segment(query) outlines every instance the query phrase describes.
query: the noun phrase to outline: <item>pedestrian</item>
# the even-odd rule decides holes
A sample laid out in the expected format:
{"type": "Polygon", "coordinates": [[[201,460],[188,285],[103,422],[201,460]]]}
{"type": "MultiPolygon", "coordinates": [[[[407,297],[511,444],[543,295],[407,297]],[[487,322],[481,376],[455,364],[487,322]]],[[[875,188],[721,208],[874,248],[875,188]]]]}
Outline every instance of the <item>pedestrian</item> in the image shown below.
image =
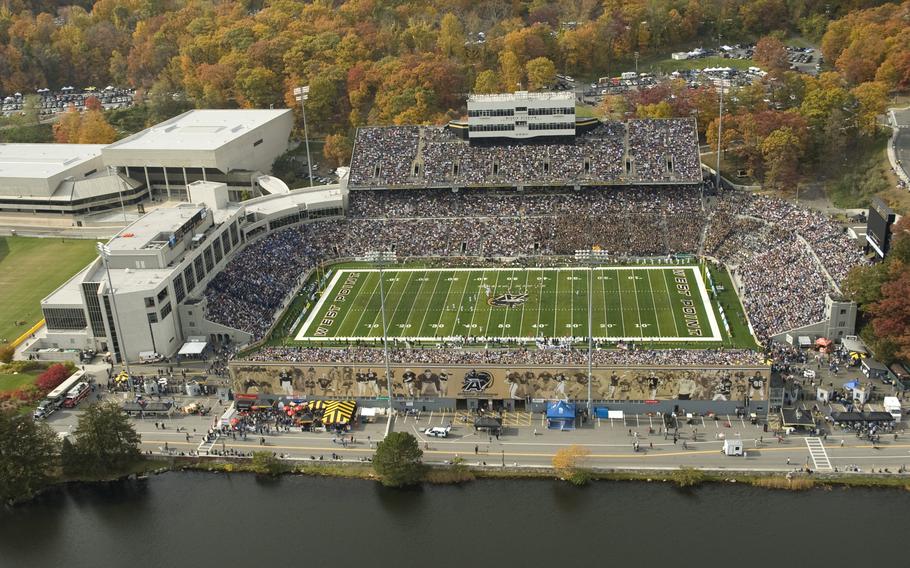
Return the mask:
{"type": "Polygon", "coordinates": [[[787,465],[790,465],[791,464],[791,460],[788,456],[786,461],[787,465]]]}
{"type": "Polygon", "coordinates": [[[843,439],[841,439],[840,443],[840,447],[844,447],[845,440],[843,439]]]}
{"type": "Polygon", "coordinates": [[[475,445],[474,451],[475,449],[475,454],[476,456],[479,452],[479,446],[477,445],[475,445]]]}
{"type": "Polygon", "coordinates": [[[653,442],[649,442],[649,448],[652,449],[653,449],[653,442]]]}
{"type": "Polygon", "coordinates": [[[631,427],[628,431],[630,437],[631,435],[632,437],[632,432],[631,427]]]}
{"type": "Polygon", "coordinates": [[[157,421],[154,423],[156,430],[159,428],[159,425],[157,421]]]}

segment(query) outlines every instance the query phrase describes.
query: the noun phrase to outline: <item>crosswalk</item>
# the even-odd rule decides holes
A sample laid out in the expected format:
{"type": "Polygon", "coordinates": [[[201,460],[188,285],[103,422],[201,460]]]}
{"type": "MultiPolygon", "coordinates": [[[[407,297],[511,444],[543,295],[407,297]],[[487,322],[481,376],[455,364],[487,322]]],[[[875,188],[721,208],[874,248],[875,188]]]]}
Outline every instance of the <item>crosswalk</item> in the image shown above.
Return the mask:
{"type": "Polygon", "coordinates": [[[833,468],[823,443],[821,439],[817,437],[806,437],[805,441],[816,470],[817,471],[833,471],[833,468]]]}

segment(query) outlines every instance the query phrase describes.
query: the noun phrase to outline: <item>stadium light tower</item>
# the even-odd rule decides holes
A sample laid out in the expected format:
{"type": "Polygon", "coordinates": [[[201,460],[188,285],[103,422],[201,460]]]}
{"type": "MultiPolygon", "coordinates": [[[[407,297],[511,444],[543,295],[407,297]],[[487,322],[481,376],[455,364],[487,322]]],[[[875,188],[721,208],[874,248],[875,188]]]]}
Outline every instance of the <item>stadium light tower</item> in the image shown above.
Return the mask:
{"type": "Polygon", "coordinates": [[[307,155],[310,187],[313,186],[312,161],[311,160],[308,139],[308,133],[305,109],[305,101],[307,100],[310,87],[308,86],[295,87],[293,91],[296,100],[301,103],[302,114],[304,126],[306,151],[307,155]]]}
{"type": "Polygon", "coordinates": [[[120,349],[121,361],[124,366],[128,376],[128,384],[130,393],[133,393],[133,385],[126,349],[125,340],[119,320],[119,313],[116,304],[114,289],[109,268],[109,257],[111,253],[111,249],[108,245],[98,242],[97,247],[107,275],[110,298],[113,310],[115,332],[118,336],[118,341],[120,349]]]}
{"type": "Polygon", "coordinates": [[[366,261],[375,263],[379,270],[379,282],[381,306],[382,326],[382,334],[384,354],[384,360],[388,394],[389,419],[391,419],[391,413],[393,409],[392,399],[393,395],[388,342],[388,335],[387,318],[385,304],[384,279],[383,270],[384,263],[389,262],[395,262],[397,258],[395,253],[391,251],[372,251],[367,253],[364,257],[366,261]]]}
{"type": "Polygon", "coordinates": [[[577,250],[575,254],[577,260],[583,260],[587,262],[588,266],[588,288],[587,292],[588,314],[588,331],[587,376],[587,407],[589,419],[593,416],[593,399],[592,395],[593,379],[593,350],[594,346],[593,335],[593,272],[596,259],[604,258],[606,252],[592,249],[577,250]]]}

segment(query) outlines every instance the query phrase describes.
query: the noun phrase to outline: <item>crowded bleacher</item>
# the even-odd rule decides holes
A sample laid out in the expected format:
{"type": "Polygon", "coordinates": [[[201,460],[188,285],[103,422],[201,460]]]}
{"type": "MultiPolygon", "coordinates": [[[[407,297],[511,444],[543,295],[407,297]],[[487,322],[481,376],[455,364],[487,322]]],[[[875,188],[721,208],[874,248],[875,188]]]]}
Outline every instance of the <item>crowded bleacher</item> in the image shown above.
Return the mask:
{"type": "Polygon", "coordinates": [[[461,140],[446,127],[391,126],[358,128],[351,166],[350,187],[363,189],[382,188],[471,187],[491,187],[583,185],[588,186],[639,183],[649,184],[696,183],[701,180],[695,121],[687,119],[645,119],[622,122],[603,122],[592,131],[578,135],[570,142],[508,142],[480,145],[461,140]]]}
{"type": "MultiPolygon", "coordinates": [[[[639,256],[662,257],[677,253],[703,254],[729,265],[758,340],[765,342],[775,334],[822,320],[825,296],[835,291],[852,266],[865,262],[860,250],[835,221],[785,201],[732,191],[704,201],[697,187],[679,186],[525,192],[428,190],[417,192],[379,191],[352,193],[347,217],[278,230],[249,245],[207,286],[207,319],[251,333],[256,340],[264,336],[295,289],[302,274],[322,260],[360,256],[366,251],[394,249],[399,259],[411,257],[447,257],[450,264],[466,257],[534,256],[536,263],[546,256],[572,255],[575,250],[597,246],[619,259],[639,256]]],[[[584,353],[562,345],[473,351],[460,345],[427,348],[399,345],[393,352],[394,361],[436,363],[579,364],[584,353]]],[[[737,350],[671,350],[649,351],[604,349],[596,357],[597,363],[724,364],[761,362],[757,353],[737,350]]],[[[300,361],[378,362],[382,352],[353,345],[346,349],[323,349],[316,347],[271,348],[259,351],[255,358],[300,361]]]]}

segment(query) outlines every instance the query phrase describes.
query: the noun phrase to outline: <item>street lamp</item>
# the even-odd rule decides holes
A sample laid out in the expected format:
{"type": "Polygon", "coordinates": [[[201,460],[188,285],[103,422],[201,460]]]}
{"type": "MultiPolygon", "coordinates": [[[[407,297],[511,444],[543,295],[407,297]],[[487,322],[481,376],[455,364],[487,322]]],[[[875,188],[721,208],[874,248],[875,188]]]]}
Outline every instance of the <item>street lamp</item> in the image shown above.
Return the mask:
{"type": "Polygon", "coordinates": [[[97,248],[107,275],[109,291],[113,312],[115,329],[114,330],[118,337],[118,342],[120,350],[120,356],[121,362],[124,366],[128,376],[128,385],[131,394],[133,391],[133,384],[128,359],[124,336],[122,332],[122,327],[120,324],[118,311],[116,303],[116,296],[113,285],[109,267],[109,258],[111,254],[111,250],[108,245],[98,242],[97,248]]]}
{"type": "Polygon", "coordinates": [[[297,101],[301,103],[305,135],[305,142],[308,165],[310,187],[313,186],[312,161],[311,160],[308,139],[308,133],[305,110],[305,101],[307,100],[310,87],[306,86],[298,87],[294,88],[293,93],[297,101]]]}
{"type": "Polygon", "coordinates": [[[716,84],[719,88],[719,100],[718,135],[717,148],[716,171],[716,191],[721,192],[721,163],[722,141],[722,124],[723,116],[724,94],[724,88],[726,83],[726,79],[722,79],[716,84]]]}
{"type": "Polygon", "coordinates": [[[588,265],[588,288],[587,292],[588,314],[588,334],[587,373],[587,406],[589,417],[593,414],[593,400],[592,396],[593,374],[593,348],[594,344],[593,337],[593,272],[595,260],[608,258],[607,251],[597,250],[593,249],[577,250],[575,254],[576,259],[587,261],[588,265]]]}
{"type": "Polygon", "coordinates": [[[388,342],[388,332],[386,311],[385,304],[384,279],[383,267],[385,262],[395,262],[397,257],[395,253],[391,251],[371,251],[364,256],[364,260],[375,263],[378,267],[379,271],[379,282],[381,306],[382,324],[382,334],[384,354],[385,371],[387,382],[389,414],[391,420],[391,413],[393,408],[392,401],[393,396],[388,342]]]}

